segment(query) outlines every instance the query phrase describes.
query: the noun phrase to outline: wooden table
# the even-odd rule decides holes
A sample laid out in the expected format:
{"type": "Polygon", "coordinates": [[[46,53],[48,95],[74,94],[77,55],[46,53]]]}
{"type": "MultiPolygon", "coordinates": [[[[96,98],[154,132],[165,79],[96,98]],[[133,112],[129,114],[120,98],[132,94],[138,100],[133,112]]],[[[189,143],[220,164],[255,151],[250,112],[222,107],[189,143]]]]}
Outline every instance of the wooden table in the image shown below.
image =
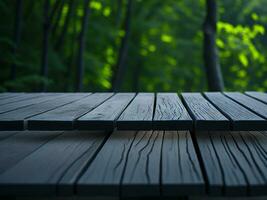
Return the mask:
{"type": "Polygon", "coordinates": [[[7,196],[82,196],[93,197],[97,196],[130,198],[151,197],[210,196],[260,196],[267,195],[267,143],[266,118],[267,97],[266,93],[249,92],[243,93],[182,93],[181,98],[176,93],[116,93],[75,93],[40,93],[36,94],[6,93],[0,95],[0,119],[1,123],[0,140],[0,197],[7,196]]]}
{"type": "Polygon", "coordinates": [[[217,131],[221,130],[246,131],[258,131],[267,130],[267,94],[258,92],[247,92],[244,94],[236,92],[214,93],[207,92],[202,95],[201,93],[182,93],[180,97],[175,93],[87,93],[16,93],[5,93],[0,95],[0,130],[88,130],[102,130],[111,131],[116,128],[119,130],[172,130],[217,131]]]}

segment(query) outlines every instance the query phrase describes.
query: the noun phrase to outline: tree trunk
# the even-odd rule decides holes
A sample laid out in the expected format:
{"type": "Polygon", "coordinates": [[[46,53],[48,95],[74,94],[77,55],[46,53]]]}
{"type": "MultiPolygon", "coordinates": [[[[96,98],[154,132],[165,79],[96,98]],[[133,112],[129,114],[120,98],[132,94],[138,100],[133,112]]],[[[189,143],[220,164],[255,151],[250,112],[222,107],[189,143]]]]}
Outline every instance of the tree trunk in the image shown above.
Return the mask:
{"type": "MultiPolygon", "coordinates": [[[[43,31],[43,42],[42,40],[43,48],[42,53],[41,70],[41,75],[43,78],[47,78],[48,72],[48,48],[50,29],[49,11],[50,9],[50,0],[45,0],[44,7],[44,14],[43,31]]],[[[42,83],[41,89],[42,91],[46,91],[46,84],[44,83],[42,83]]]]}
{"type": "Polygon", "coordinates": [[[77,65],[77,76],[76,91],[82,91],[83,89],[83,83],[84,65],[84,59],[83,61],[84,52],[86,45],[86,34],[88,26],[88,21],[90,10],[89,3],[90,5],[90,0],[84,0],[84,15],[82,21],[82,25],[80,34],[78,40],[79,40],[78,45],[77,65]]]}
{"type": "MultiPolygon", "coordinates": [[[[22,0],[16,0],[16,9],[15,13],[14,30],[14,40],[13,55],[16,56],[18,46],[19,46],[21,34],[22,15],[22,0]]],[[[17,67],[15,63],[13,63],[11,69],[11,73],[10,77],[12,81],[13,80],[17,77],[16,76],[17,67]]]]}
{"type": "Polygon", "coordinates": [[[204,61],[208,83],[208,87],[210,91],[222,91],[224,88],[224,86],[222,74],[218,58],[216,44],[216,33],[217,13],[217,9],[216,0],[206,0],[206,12],[207,12],[204,24],[203,23],[204,41],[204,61]]]}
{"type": "Polygon", "coordinates": [[[132,0],[128,0],[127,5],[127,7],[125,19],[123,27],[125,34],[122,39],[120,47],[119,52],[117,63],[115,69],[114,69],[112,89],[114,91],[119,91],[121,87],[122,83],[122,80],[125,74],[126,68],[125,64],[128,52],[128,47],[130,32],[131,19],[132,7],[132,0]]]}
{"type": "Polygon", "coordinates": [[[56,50],[60,50],[63,44],[66,33],[68,29],[69,24],[71,16],[72,16],[74,5],[74,0],[69,0],[69,7],[67,15],[65,19],[65,21],[63,27],[56,43],[55,48],[56,50]]]}
{"type": "Polygon", "coordinates": [[[117,28],[119,25],[121,20],[122,12],[122,8],[123,0],[116,0],[118,1],[117,4],[117,11],[116,22],[115,23],[117,28]]]}
{"type": "MultiPolygon", "coordinates": [[[[51,25],[52,24],[53,24],[51,29],[51,33],[52,37],[55,37],[57,32],[60,19],[62,14],[63,8],[65,1],[66,0],[58,0],[60,3],[55,20],[55,21],[52,19],[53,18],[56,16],[54,14],[53,17],[50,19],[54,21],[51,21],[51,25]]],[[[51,16],[52,16],[52,12],[53,13],[52,11],[51,16]]]]}

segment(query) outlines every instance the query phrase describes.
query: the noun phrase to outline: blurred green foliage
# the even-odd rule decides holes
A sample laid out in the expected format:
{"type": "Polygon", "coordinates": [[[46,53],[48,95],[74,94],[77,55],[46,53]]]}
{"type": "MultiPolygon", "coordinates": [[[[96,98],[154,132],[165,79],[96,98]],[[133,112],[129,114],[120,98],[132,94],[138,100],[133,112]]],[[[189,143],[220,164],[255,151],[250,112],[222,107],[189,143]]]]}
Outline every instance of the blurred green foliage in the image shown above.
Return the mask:
{"type": "MultiPolygon", "coordinates": [[[[207,89],[202,54],[203,37],[202,32],[202,25],[205,15],[205,0],[188,0],[178,1],[168,0],[160,1],[134,0],[131,22],[131,29],[126,74],[123,78],[123,91],[201,91],[207,89]]],[[[75,0],[75,13],[72,17],[62,47],[58,51],[53,47],[63,26],[69,8],[67,3],[65,4],[55,33],[50,37],[49,58],[49,78],[40,77],[40,73],[42,46],[43,1],[23,0],[22,32],[20,44],[15,55],[12,50],[14,45],[13,38],[13,33],[15,6],[15,0],[0,0],[0,63],[1,67],[0,80],[0,91],[38,91],[40,83],[48,84],[48,91],[74,91],[76,67],[77,36],[81,28],[81,19],[83,15],[83,1],[75,0]],[[17,73],[15,81],[10,79],[10,70],[13,63],[17,65],[17,73]]],[[[266,0],[220,0],[218,6],[219,15],[217,44],[226,90],[267,90],[267,62],[266,58],[267,52],[267,13],[266,0]]],[[[125,0],[120,11],[117,0],[92,0],[90,4],[91,10],[87,35],[86,36],[87,42],[85,56],[85,75],[83,80],[85,91],[109,91],[112,85],[111,80],[114,67],[117,61],[120,42],[125,33],[121,28],[125,14],[125,0]]],[[[52,0],[52,5],[57,1],[52,0]]]]}

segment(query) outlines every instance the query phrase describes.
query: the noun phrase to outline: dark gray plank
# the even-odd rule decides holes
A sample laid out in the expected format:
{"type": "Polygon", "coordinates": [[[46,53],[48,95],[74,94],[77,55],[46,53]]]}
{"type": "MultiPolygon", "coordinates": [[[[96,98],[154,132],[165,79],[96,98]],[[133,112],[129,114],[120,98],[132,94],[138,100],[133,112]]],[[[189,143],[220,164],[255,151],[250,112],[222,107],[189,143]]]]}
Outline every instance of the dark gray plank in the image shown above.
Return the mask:
{"type": "Polygon", "coordinates": [[[24,94],[22,93],[1,93],[0,96],[0,101],[6,99],[15,97],[24,94]]]}
{"type": "Polygon", "coordinates": [[[116,122],[118,130],[148,130],[152,129],[153,107],[154,109],[154,94],[152,93],[139,93],[130,104],[124,111],[116,122]]]}
{"type": "Polygon", "coordinates": [[[205,193],[205,185],[204,181],[200,167],[196,154],[189,131],[165,131],[162,150],[162,192],[163,196],[179,196],[200,195],[205,193]]]}
{"type": "Polygon", "coordinates": [[[248,109],[254,112],[262,117],[266,119],[267,117],[267,105],[257,100],[241,93],[237,92],[225,92],[224,94],[233,100],[239,103],[248,109]]]}
{"type": "Polygon", "coordinates": [[[266,148],[267,141],[266,133],[245,131],[247,132],[221,132],[217,133],[199,132],[197,134],[197,141],[204,166],[208,178],[209,186],[209,190],[211,194],[221,194],[241,196],[244,195],[266,195],[267,177],[267,163],[266,148]]]}
{"type": "MultiPolygon", "coordinates": [[[[74,183],[84,168],[93,157],[101,145],[105,138],[106,134],[103,132],[67,132],[50,141],[26,157],[14,166],[10,168],[0,175],[0,194],[5,195],[15,195],[19,196],[28,195],[34,196],[38,195],[50,195],[63,194],[74,195],[74,183]]],[[[31,142],[35,144],[35,140],[31,142]]]]}
{"type": "Polygon", "coordinates": [[[181,93],[182,97],[186,106],[187,107],[189,112],[194,119],[194,125],[196,130],[230,130],[230,121],[221,113],[209,102],[199,93],[181,93]]]}
{"type": "Polygon", "coordinates": [[[38,98],[42,96],[46,96],[45,95],[44,93],[24,93],[23,95],[19,95],[12,98],[5,99],[1,99],[0,102],[0,106],[11,103],[24,101],[25,100],[36,98],[38,98]]]}
{"type": "Polygon", "coordinates": [[[28,123],[28,129],[31,130],[70,130],[74,129],[74,122],[77,118],[90,111],[106,100],[107,98],[111,97],[113,93],[96,93],[94,94],[86,97],[79,100],[66,105],[55,109],[33,117],[27,119],[28,123]]]}
{"type": "Polygon", "coordinates": [[[77,129],[84,130],[113,130],[113,129],[115,125],[115,121],[123,111],[133,98],[136,95],[133,93],[118,93],[112,97],[99,106],[95,109],[88,113],[78,119],[75,123],[77,123],[77,129]]]}
{"type": "Polygon", "coordinates": [[[192,130],[193,126],[193,122],[187,111],[176,93],[157,93],[156,105],[154,117],[153,122],[153,129],[162,130],[192,130]]]}
{"type": "Polygon", "coordinates": [[[59,135],[62,132],[44,132],[28,131],[24,131],[16,134],[12,136],[0,141],[0,174],[4,173],[6,171],[11,168],[26,157],[37,149],[39,148],[50,140],[59,135]]]}
{"type": "Polygon", "coordinates": [[[124,174],[121,185],[121,195],[125,197],[134,197],[143,196],[159,196],[160,194],[160,158],[163,136],[163,131],[139,131],[136,136],[128,155],[128,159],[125,167],[124,174]]]}
{"type": "Polygon", "coordinates": [[[242,195],[242,196],[247,194],[247,183],[245,178],[236,161],[234,156],[225,145],[225,142],[223,142],[224,134],[227,136],[228,132],[221,133],[219,132],[213,132],[196,132],[197,138],[197,142],[200,152],[204,166],[206,175],[207,175],[209,186],[208,184],[208,189],[209,194],[214,195],[221,195],[224,193],[230,195],[242,195]]]}
{"type": "Polygon", "coordinates": [[[20,108],[32,105],[46,101],[57,98],[59,96],[63,94],[49,94],[45,95],[41,94],[38,96],[36,96],[32,98],[27,99],[22,101],[18,101],[16,102],[10,103],[3,105],[0,106],[0,114],[12,111],[17,109],[20,108]]]}
{"type": "Polygon", "coordinates": [[[0,140],[3,140],[14,135],[18,133],[17,131],[0,131],[0,140]]]}
{"type": "Polygon", "coordinates": [[[267,121],[255,114],[239,104],[235,102],[221,93],[219,92],[206,92],[205,95],[219,110],[229,118],[231,119],[232,130],[266,130],[267,128],[267,121]]]}
{"type": "Polygon", "coordinates": [[[1,114],[0,115],[0,130],[22,130],[27,128],[27,119],[25,118],[29,118],[35,115],[40,114],[58,107],[82,98],[85,96],[78,94],[63,94],[65,95],[60,95],[54,99],[54,98],[51,99],[47,101],[31,105],[25,107],[19,108],[15,110],[1,114]]]}
{"type": "Polygon", "coordinates": [[[103,147],[97,155],[92,163],[84,173],[81,177],[77,184],[77,195],[98,196],[119,196],[119,190],[124,168],[128,158],[127,155],[134,140],[136,133],[133,131],[114,131],[103,147]]]}
{"type": "Polygon", "coordinates": [[[245,94],[261,101],[265,103],[267,103],[267,94],[263,92],[256,92],[252,91],[249,91],[245,92],[245,94]]]}

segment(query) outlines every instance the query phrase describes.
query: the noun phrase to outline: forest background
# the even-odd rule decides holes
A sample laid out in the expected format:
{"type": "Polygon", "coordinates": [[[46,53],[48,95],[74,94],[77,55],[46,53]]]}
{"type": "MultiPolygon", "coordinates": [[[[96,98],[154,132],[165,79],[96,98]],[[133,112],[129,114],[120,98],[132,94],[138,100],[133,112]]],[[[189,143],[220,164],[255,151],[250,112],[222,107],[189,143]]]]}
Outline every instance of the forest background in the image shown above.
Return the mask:
{"type": "Polygon", "coordinates": [[[197,91],[214,90],[241,91],[250,90],[267,91],[267,39],[266,35],[267,23],[267,11],[266,0],[175,0],[47,0],[0,0],[0,91],[26,91],[30,92],[39,91],[141,91],[145,92],[168,91],[197,91]],[[216,83],[209,65],[212,59],[216,60],[215,64],[222,76],[222,84],[213,88],[216,83]],[[205,21],[214,26],[209,36],[205,25],[205,21]],[[214,46],[206,43],[214,40],[214,46]]]}

